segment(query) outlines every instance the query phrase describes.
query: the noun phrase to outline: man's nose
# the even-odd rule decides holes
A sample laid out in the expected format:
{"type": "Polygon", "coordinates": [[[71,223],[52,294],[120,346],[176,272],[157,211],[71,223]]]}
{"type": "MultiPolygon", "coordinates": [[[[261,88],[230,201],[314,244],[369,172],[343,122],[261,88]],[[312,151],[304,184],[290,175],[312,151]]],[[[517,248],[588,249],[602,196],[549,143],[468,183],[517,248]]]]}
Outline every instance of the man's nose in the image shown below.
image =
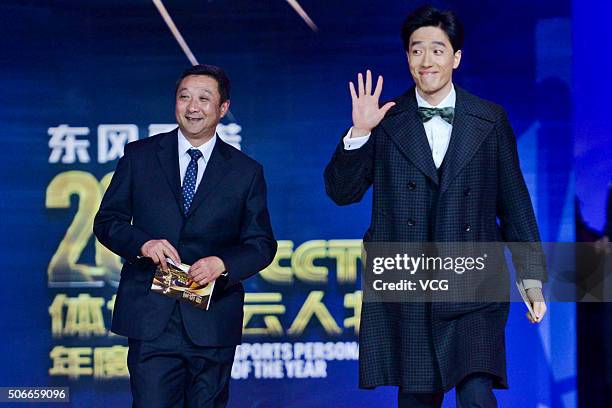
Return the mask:
{"type": "Polygon", "coordinates": [[[187,108],[189,112],[194,112],[198,111],[199,107],[198,106],[197,101],[193,100],[191,100],[188,105],[187,108]]]}
{"type": "Polygon", "coordinates": [[[432,64],[432,57],[430,52],[426,51],[424,54],[423,61],[423,66],[428,67],[430,67],[432,64]]]}

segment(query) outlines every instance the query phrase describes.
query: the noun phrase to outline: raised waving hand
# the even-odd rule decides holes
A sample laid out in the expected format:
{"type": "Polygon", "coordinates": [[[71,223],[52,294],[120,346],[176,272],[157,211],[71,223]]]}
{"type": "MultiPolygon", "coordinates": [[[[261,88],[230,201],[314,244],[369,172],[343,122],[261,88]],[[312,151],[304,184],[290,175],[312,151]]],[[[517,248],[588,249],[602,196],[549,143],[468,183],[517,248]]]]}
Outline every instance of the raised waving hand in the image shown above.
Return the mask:
{"type": "Polygon", "coordinates": [[[352,102],[352,115],[353,125],[351,137],[358,137],[367,135],[375,127],[379,124],[389,109],[395,105],[395,102],[389,102],[379,108],[379,99],[382,91],[383,81],[383,77],[379,75],[374,92],[372,92],[372,74],[370,70],[366,70],[365,84],[362,72],[358,74],[357,87],[357,91],[353,82],[349,82],[349,86],[352,102]]]}

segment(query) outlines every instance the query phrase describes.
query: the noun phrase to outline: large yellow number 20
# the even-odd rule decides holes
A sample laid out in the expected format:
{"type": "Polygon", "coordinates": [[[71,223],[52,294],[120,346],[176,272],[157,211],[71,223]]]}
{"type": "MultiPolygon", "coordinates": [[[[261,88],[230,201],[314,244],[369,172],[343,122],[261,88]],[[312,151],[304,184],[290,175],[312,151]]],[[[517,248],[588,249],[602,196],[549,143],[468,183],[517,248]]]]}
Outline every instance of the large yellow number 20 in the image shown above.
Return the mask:
{"type": "Polygon", "coordinates": [[[104,281],[111,282],[118,281],[121,265],[120,258],[101,245],[97,240],[95,245],[96,253],[95,257],[96,265],[78,264],[82,252],[92,235],[93,221],[103,195],[112,177],[112,173],[107,174],[99,183],[91,173],[80,171],[69,171],[58,174],[49,184],[46,193],[46,208],[69,208],[71,196],[75,194],[78,198],[78,208],[73,220],[48,266],[48,281],[50,286],[104,286],[104,281]]]}

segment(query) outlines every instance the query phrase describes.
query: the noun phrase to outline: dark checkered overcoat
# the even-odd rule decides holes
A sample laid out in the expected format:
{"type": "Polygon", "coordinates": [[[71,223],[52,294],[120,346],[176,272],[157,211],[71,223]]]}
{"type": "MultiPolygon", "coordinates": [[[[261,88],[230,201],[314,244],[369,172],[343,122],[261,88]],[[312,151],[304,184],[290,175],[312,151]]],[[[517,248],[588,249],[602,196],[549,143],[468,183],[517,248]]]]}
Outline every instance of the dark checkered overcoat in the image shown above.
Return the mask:
{"type": "MultiPolygon", "coordinates": [[[[519,165],[515,137],[503,108],[458,88],[452,134],[440,181],[418,112],[414,88],[394,100],[396,104],[374,130],[368,142],[358,150],[346,151],[341,141],[325,171],[326,192],[338,205],[346,205],[360,201],[369,187],[373,185],[373,203],[371,223],[364,237],[365,242],[421,242],[436,241],[457,242],[476,241],[539,242],[539,235],[529,195],[519,165]]],[[[400,386],[407,392],[433,392],[449,390],[468,374],[476,372],[489,373],[495,377],[494,387],[507,388],[504,333],[509,307],[507,303],[476,303],[469,305],[441,303],[386,303],[364,302],[361,317],[360,346],[360,388],[371,388],[384,385],[400,386]]],[[[545,280],[544,260],[540,264],[527,268],[517,268],[521,278],[545,280]]],[[[508,289],[507,279],[499,284],[508,289]]]]}

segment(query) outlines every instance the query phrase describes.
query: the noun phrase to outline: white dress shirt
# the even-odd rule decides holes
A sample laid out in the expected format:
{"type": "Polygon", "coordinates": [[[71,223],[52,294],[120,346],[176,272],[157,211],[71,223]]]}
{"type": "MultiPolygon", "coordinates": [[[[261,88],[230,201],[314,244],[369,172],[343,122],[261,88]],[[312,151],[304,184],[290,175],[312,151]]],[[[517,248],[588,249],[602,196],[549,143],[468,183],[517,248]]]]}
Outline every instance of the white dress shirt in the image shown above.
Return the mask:
{"type": "MultiPolygon", "coordinates": [[[[448,149],[452,130],[452,125],[445,121],[439,116],[435,116],[423,124],[436,168],[440,167],[448,149]]],[[[451,92],[436,106],[432,106],[415,90],[418,107],[437,108],[455,107],[456,97],[454,86],[451,86],[451,92]]]]}
{"type": "Polygon", "coordinates": [[[216,134],[208,141],[197,148],[192,146],[179,129],[178,132],[178,152],[180,173],[181,185],[182,186],[187,168],[191,160],[191,156],[188,154],[188,150],[193,149],[197,149],[201,151],[202,157],[197,160],[198,168],[195,189],[197,189],[201,181],[208,162],[209,162],[217,138],[216,134]]]}
{"type": "MultiPolygon", "coordinates": [[[[448,149],[452,130],[452,125],[445,121],[440,116],[436,116],[423,124],[429,145],[432,152],[432,157],[435,164],[436,168],[440,167],[448,149]]],[[[451,83],[451,91],[437,106],[433,106],[424,99],[415,88],[417,104],[420,107],[436,108],[455,107],[456,99],[456,92],[454,87],[451,83]]],[[[354,150],[363,146],[368,140],[372,133],[359,137],[351,138],[352,127],[347,133],[343,139],[344,147],[345,150],[354,150]]],[[[530,289],[535,287],[542,288],[542,281],[531,279],[524,279],[523,282],[525,290],[530,289]]]]}

